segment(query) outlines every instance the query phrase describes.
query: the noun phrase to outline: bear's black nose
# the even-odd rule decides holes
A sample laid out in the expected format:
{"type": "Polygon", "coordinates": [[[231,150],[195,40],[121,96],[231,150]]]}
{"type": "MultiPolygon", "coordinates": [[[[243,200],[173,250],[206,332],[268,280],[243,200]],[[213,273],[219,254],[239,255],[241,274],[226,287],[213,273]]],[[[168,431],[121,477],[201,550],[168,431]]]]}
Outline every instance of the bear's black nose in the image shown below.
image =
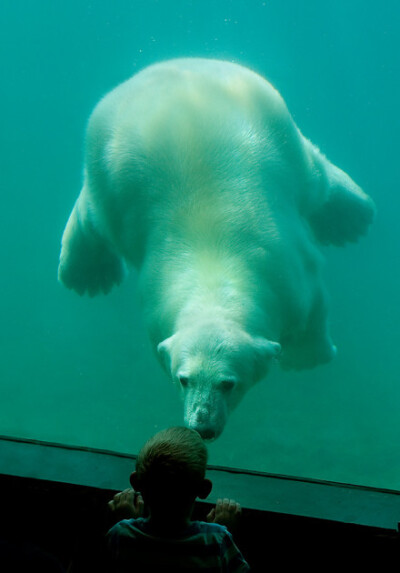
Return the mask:
{"type": "Polygon", "coordinates": [[[209,428],[205,427],[207,428],[196,428],[196,429],[204,440],[211,440],[215,438],[216,437],[216,433],[214,429],[213,428],[209,428]]]}

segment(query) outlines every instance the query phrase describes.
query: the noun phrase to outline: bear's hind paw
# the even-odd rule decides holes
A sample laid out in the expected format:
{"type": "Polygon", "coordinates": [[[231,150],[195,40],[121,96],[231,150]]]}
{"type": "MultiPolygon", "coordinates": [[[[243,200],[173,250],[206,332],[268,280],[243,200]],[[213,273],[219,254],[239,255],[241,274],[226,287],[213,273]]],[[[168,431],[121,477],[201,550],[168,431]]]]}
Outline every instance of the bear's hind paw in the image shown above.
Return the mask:
{"type": "Polygon", "coordinates": [[[332,195],[327,202],[310,217],[310,223],[318,240],[322,244],[332,244],[337,246],[341,246],[348,242],[356,242],[361,236],[366,234],[369,227],[373,220],[375,211],[373,201],[367,196],[363,197],[355,194],[337,192],[332,195]]]}
{"type": "Polygon", "coordinates": [[[283,370],[299,370],[312,369],[317,366],[328,363],[336,356],[337,350],[335,345],[327,342],[326,344],[309,345],[309,344],[301,345],[303,344],[292,345],[284,347],[280,361],[280,365],[283,370]]]}

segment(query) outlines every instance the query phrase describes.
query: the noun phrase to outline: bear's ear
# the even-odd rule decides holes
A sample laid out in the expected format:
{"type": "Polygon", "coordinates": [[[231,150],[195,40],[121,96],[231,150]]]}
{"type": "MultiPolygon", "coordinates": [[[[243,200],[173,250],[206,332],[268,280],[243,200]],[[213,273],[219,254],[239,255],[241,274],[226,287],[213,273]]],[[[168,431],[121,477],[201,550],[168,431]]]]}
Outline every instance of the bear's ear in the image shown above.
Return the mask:
{"type": "Polygon", "coordinates": [[[265,358],[274,358],[278,357],[281,353],[281,346],[278,342],[274,342],[262,337],[254,337],[253,339],[254,347],[257,353],[261,356],[265,358]]]}
{"type": "Polygon", "coordinates": [[[270,363],[271,359],[277,359],[281,353],[281,346],[278,342],[274,342],[262,337],[253,337],[253,346],[255,351],[256,357],[255,363],[257,372],[256,377],[263,376],[270,363]]]}
{"type": "Polygon", "coordinates": [[[173,341],[175,335],[172,336],[159,343],[157,347],[157,351],[163,365],[167,370],[170,370],[171,362],[171,352],[173,341]]]}

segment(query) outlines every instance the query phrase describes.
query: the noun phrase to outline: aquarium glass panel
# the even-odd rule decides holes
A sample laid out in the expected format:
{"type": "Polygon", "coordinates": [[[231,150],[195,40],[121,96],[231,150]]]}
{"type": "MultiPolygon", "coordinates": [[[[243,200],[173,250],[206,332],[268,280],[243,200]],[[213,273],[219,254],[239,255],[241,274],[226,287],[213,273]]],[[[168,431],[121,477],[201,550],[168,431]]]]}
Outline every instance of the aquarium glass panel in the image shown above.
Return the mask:
{"type": "MultiPolygon", "coordinates": [[[[142,273],[133,267],[122,282],[106,295],[82,296],[60,284],[57,278],[62,233],[84,181],[84,145],[87,120],[98,101],[117,85],[151,64],[175,58],[208,58],[237,63],[258,72],[280,92],[300,132],[355,181],[376,204],[376,217],[366,236],[344,246],[318,246],[324,260],[322,274],[328,294],[329,328],[338,353],[331,362],[299,371],[281,369],[279,354],[271,359],[269,374],[251,388],[231,413],[219,438],[209,442],[210,464],[250,470],[400,490],[400,383],[400,329],[399,144],[400,52],[398,48],[400,5],[394,0],[376,4],[368,0],[337,1],[179,0],[97,1],[3,0],[0,6],[0,37],[2,126],[0,131],[1,173],[0,254],[1,258],[0,435],[135,454],[150,435],[168,426],[184,424],[184,407],[176,387],[164,371],[149,336],[140,288],[142,273]]],[[[178,135],[169,135],[172,144],[187,129],[186,158],[217,172],[225,193],[240,168],[240,149],[231,169],[215,167],[224,153],[231,158],[240,130],[248,130],[248,147],[260,145],[242,117],[232,122],[232,131],[217,150],[195,142],[200,117],[182,121],[183,108],[175,111],[178,135]]],[[[297,185],[281,172],[294,173],[289,140],[273,131],[288,162],[271,174],[270,185],[297,185]]],[[[291,297],[308,297],[290,258],[289,266],[281,259],[281,272],[292,275],[291,297]]],[[[281,208],[299,210],[276,231],[292,237],[292,225],[299,225],[308,208],[295,204],[281,208]]],[[[329,225],[342,225],[348,211],[337,209],[337,219],[328,216],[319,229],[322,234],[331,232],[329,225]]],[[[217,97],[214,105],[207,103],[214,124],[227,112],[217,97]]],[[[152,86],[144,106],[161,101],[163,91],[152,86]]],[[[115,224],[128,226],[131,206],[128,200],[123,220],[115,224]]],[[[169,184],[164,171],[153,194],[169,184]]],[[[197,219],[183,233],[196,233],[196,226],[208,224],[197,219]]],[[[143,206],[142,229],[153,224],[143,206]]],[[[246,281],[246,272],[237,270],[231,281],[246,281]]],[[[260,280],[254,288],[268,290],[268,281],[260,280]]],[[[241,180],[243,192],[256,180],[241,180]]],[[[210,264],[210,284],[219,271],[210,264]]],[[[232,86],[236,98],[245,86],[232,86]]],[[[224,380],[226,394],[235,380],[224,380]]],[[[171,127],[173,119],[164,117],[160,121],[171,127]]],[[[198,181],[187,181],[188,188],[199,187],[198,181]]],[[[119,160],[125,150],[112,148],[119,160]]],[[[206,175],[203,193],[211,192],[206,175]]],[[[300,232],[293,245],[304,239],[300,232]]],[[[283,124],[275,120],[279,134],[283,124]]],[[[266,137],[266,153],[272,153],[266,137]]],[[[158,268],[150,268],[157,280],[158,268]]],[[[181,216],[187,225],[187,210],[181,216]]]]}

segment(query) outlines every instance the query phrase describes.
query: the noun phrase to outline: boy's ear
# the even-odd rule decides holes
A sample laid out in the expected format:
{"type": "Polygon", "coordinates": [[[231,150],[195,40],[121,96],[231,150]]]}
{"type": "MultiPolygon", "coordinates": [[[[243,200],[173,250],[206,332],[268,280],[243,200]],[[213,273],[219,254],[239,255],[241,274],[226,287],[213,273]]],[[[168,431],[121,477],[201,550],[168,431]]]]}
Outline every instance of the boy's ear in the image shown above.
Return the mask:
{"type": "Polygon", "coordinates": [[[212,483],[210,479],[204,478],[199,487],[197,495],[200,499],[204,499],[207,498],[210,493],[212,489],[212,483]]]}
{"type": "Polygon", "coordinates": [[[132,486],[135,491],[140,491],[140,487],[138,478],[137,473],[135,470],[131,475],[130,478],[130,482],[132,486]]]}

